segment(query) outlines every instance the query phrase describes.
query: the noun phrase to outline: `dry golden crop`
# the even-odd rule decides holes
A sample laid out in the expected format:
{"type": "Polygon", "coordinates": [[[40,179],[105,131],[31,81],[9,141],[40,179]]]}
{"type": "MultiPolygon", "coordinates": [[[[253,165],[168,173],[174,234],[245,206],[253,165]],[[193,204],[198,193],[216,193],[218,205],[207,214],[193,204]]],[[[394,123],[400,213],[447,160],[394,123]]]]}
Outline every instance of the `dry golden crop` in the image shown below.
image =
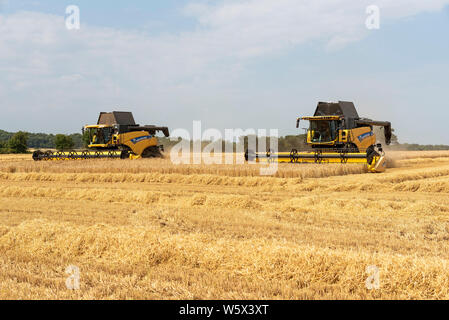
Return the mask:
{"type": "Polygon", "coordinates": [[[47,162],[32,162],[29,156],[0,156],[0,299],[355,299],[449,298],[448,242],[449,238],[449,152],[390,152],[392,168],[382,174],[367,174],[361,165],[280,165],[278,173],[272,177],[260,176],[258,165],[174,165],[168,160],[102,160],[47,162]],[[66,267],[76,265],[80,271],[80,290],[69,290],[66,286],[66,267]],[[380,273],[380,289],[367,289],[367,266],[377,266],[380,273]]]}

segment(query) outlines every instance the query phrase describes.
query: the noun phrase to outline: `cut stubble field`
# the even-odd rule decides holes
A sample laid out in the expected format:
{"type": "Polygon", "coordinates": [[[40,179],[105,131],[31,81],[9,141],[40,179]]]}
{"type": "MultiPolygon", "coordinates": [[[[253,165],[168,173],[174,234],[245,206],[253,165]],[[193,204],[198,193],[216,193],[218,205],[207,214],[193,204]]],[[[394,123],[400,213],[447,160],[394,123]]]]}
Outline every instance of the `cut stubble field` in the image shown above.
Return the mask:
{"type": "Polygon", "coordinates": [[[338,165],[282,164],[275,176],[259,176],[259,165],[174,165],[168,160],[154,159],[33,162],[30,155],[0,155],[0,299],[420,299],[449,299],[449,152],[436,152],[389,152],[391,169],[382,174],[367,174],[361,165],[338,165]],[[66,267],[76,265],[80,271],[80,290],[69,290],[66,286],[66,267]],[[367,266],[376,266],[379,271],[380,288],[371,290],[366,287],[367,266]]]}

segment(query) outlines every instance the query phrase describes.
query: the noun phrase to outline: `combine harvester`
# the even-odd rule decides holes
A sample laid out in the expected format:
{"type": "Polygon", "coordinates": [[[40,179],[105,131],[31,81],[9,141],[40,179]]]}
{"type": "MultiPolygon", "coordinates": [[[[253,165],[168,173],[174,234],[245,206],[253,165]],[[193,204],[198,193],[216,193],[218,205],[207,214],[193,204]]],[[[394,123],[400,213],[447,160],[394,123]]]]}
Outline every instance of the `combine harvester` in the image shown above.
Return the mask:
{"type": "Polygon", "coordinates": [[[131,112],[119,112],[115,111],[110,113],[104,112],[100,113],[97,125],[87,125],[82,129],[83,135],[88,137],[90,142],[88,146],[88,150],[80,151],[57,152],[49,151],[34,151],[33,156],[34,161],[45,160],[77,160],[107,158],[112,158],[129,159],[163,157],[162,153],[164,150],[162,145],[159,145],[159,141],[155,134],[160,130],[167,138],[169,135],[169,131],[167,127],[160,127],[149,125],[141,126],[135,123],[134,118],[131,112]]]}
{"type": "Polygon", "coordinates": [[[376,137],[373,131],[374,126],[384,127],[385,142],[388,146],[391,141],[392,131],[390,122],[382,121],[375,121],[364,118],[360,118],[353,103],[340,101],[336,103],[319,102],[313,117],[306,117],[298,118],[296,126],[298,128],[301,120],[309,121],[310,125],[307,131],[307,138],[306,142],[310,149],[301,151],[294,149],[289,153],[273,153],[271,152],[263,153],[247,150],[245,154],[246,161],[290,163],[366,163],[368,171],[373,173],[384,172],[386,168],[386,163],[385,154],[381,144],[376,144],[376,137]]]}

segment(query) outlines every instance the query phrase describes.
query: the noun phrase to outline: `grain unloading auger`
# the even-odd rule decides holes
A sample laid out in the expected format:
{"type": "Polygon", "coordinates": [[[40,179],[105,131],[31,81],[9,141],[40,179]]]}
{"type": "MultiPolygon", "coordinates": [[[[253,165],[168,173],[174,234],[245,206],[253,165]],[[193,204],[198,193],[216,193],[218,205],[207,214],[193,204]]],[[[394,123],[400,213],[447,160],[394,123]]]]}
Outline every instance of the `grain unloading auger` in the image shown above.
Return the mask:
{"type": "Polygon", "coordinates": [[[107,113],[101,111],[97,124],[83,127],[83,136],[89,139],[88,150],[78,151],[57,152],[49,151],[34,151],[33,156],[34,161],[45,160],[79,160],[90,159],[113,158],[127,159],[163,157],[162,152],[164,151],[163,146],[159,144],[158,138],[155,136],[158,131],[162,132],[167,138],[169,135],[169,131],[167,127],[160,127],[149,125],[141,126],[135,123],[133,116],[131,112],[115,112],[107,113]]]}
{"type": "Polygon", "coordinates": [[[375,121],[368,119],[359,117],[357,112],[353,103],[341,101],[337,103],[331,103],[319,102],[316,110],[314,116],[298,118],[296,127],[299,128],[299,124],[301,120],[309,121],[310,126],[307,131],[307,136],[306,140],[309,150],[303,150],[293,149],[290,153],[286,152],[275,153],[269,152],[257,153],[250,150],[245,151],[245,159],[248,161],[267,162],[310,163],[358,163],[367,164],[368,171],[373,173],[384,172],[386,168],[386,163],[385,154],[381,144],[376,144],[376,137],[373,130],[375,126],[384,127],[385,144],[389,145],[391,141],[392,131],[390,122],[382,121],[375,121]]]}

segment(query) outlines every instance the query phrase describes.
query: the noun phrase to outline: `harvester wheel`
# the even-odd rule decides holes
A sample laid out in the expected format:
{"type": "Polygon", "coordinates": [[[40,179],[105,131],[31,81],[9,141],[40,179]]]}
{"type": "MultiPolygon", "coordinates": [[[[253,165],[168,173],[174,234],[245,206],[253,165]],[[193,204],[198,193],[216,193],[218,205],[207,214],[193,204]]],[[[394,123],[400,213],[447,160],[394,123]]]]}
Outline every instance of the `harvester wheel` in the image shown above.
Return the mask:
{"type": "Polygon", "coordinates": [[[129,159],[130,153],[130,152],[126,150],[122,150],[120,155],[120,159],[129,159]]]}
{"type": "Polygon", "coordinates": [[[369,146],[366,151],[367,157],[367,162],[370,166],[373,163],[374,157],[377,157],[381,155],[376,151],[374,146],[369,146]]]}
{"type": "Polygon", "coordinates": [[[161,152],[160,151],[159,147],[152,146],[154,147],[149,147],[143,151],[142,156],[144,158],[163,158],[163,156],[161,152]]]}
{"type": "Polygon", "coordinates": [[[32,157],[34,161],[39,161],[41,160],[40,156],[43,154],[39,149],[38,151],[34,151],[32,157]]]}

